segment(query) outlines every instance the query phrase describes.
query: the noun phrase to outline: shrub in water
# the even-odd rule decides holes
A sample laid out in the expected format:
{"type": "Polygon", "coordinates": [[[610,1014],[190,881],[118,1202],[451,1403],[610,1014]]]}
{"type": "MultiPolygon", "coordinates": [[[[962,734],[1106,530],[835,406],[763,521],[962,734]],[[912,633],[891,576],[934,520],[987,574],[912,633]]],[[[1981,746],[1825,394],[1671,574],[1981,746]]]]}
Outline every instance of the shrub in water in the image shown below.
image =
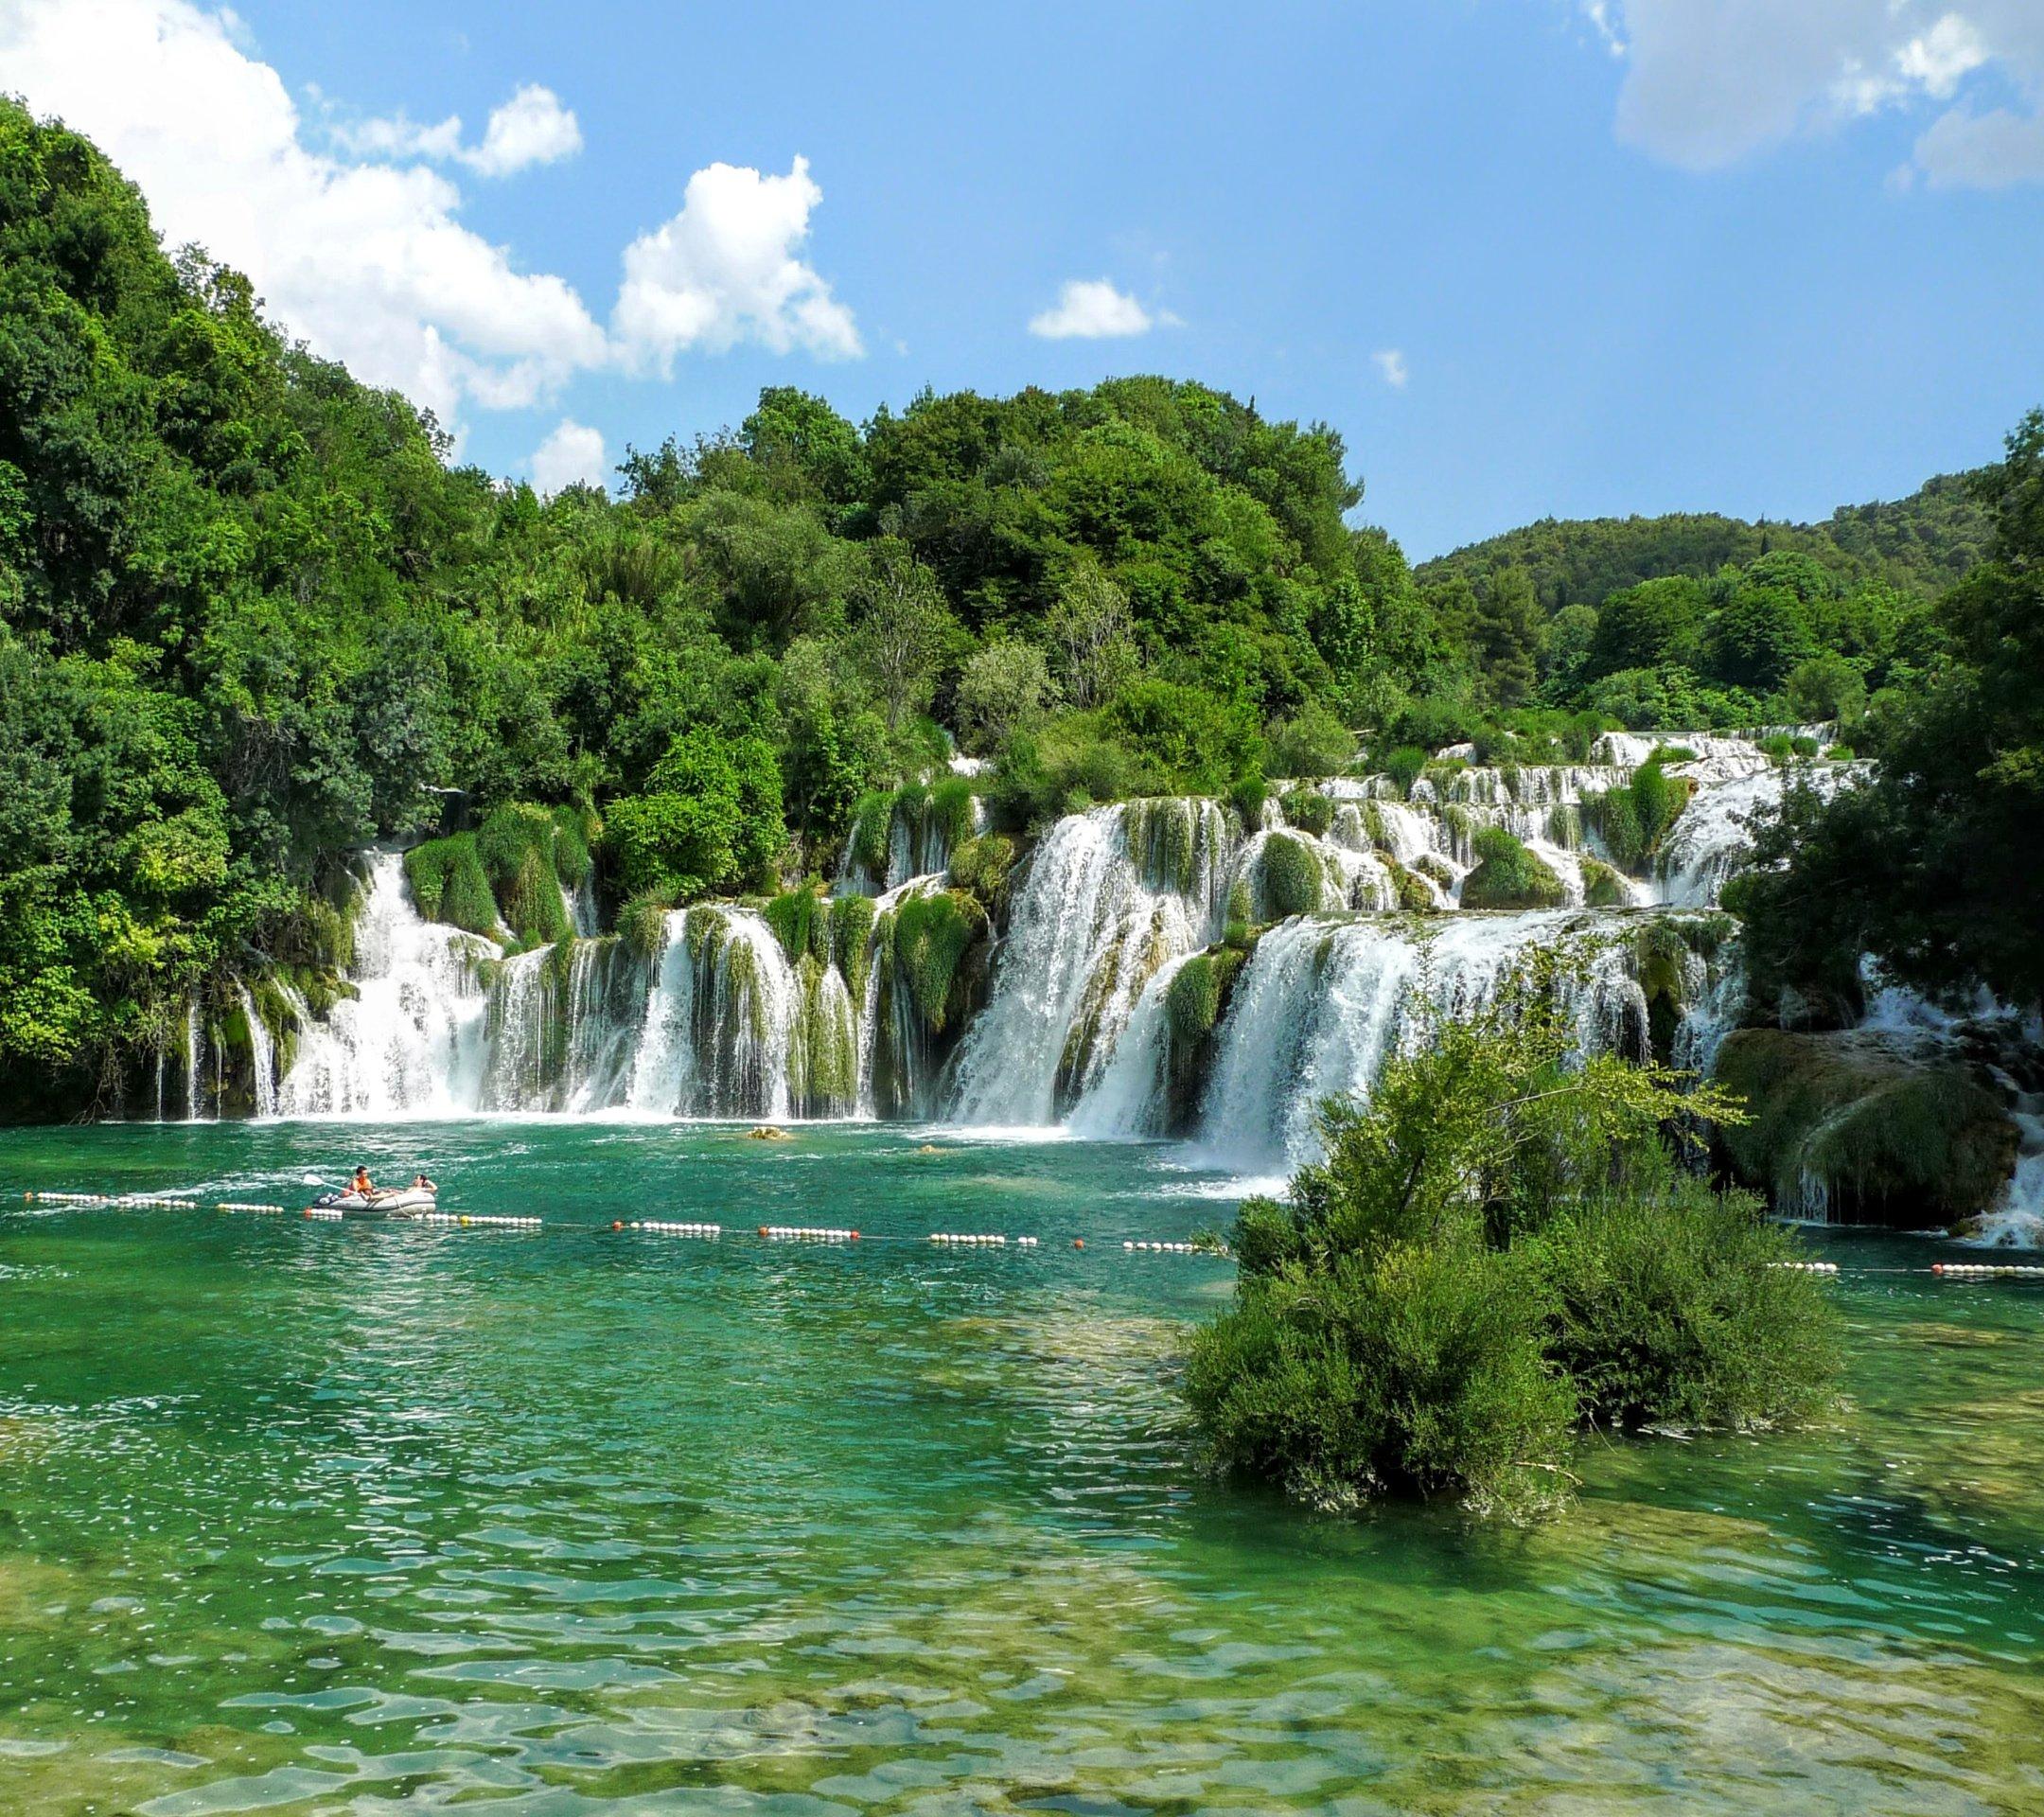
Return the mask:
{"type": "Polygon", "coordinates": [[[1387,1061],[1366,1104],[1331,1101],[1322,1111],[1327,1158],[1294,1176],[1286,1201],[1248,1200],[1233,1233],[1239,1271],[1234,1309],[1194,1339],[1185,1392],[1219,1460],[1334,1507],[1385,1491],[1455,1495],[1476,1511],[1526,1515],[1559,1500],[1571,1421],[1760,1424],[1821,1403],[1833,1367],[1834,1326],[1807,1278],[1772,1265],[1793,1255],[1792,1240],[1759,1224],[1748,1199],[1717,1200],[1705,1186],[1675,1175],[1658,1131],[1683,1111],[1736,1121],[1736,1103],[1665,1067],[1575,1054],[1560,959],[1535,954],[1479,1014],[1461,1022],[1435,1013],[1415,1046],[1387,1061]]]}
{"type": "Polygon", "coordinates": [[[951,880],[990,908],[997,905],[1003,896],[1015,856],[1013,842],[1005,836],[992,833],[974,838],[953,848],[950,862],[951,880]]]}
{"type": "Polygon", "coordinates": [[[1565,898],[1565,891],[1557,873],[1507,831],[1495,826],[1480,828],[1473,837],[1472,848],[1479,862],[1464,880],[1461,898],[1463,908],[1474,909],[1525,909],[1559,906],[1565,898]]]}
{"type": "Polygon", "coordinates": [[[830,904],[813,888],[806,887],[781,893],[767,902],[761,912],[792,965],[809,954],[820,960],[828,958],[830,904]]]}
{"type": "Polygon", "coordinates": [[[858,895],[839,897],[830,905],[830,958],[845,980],[855,1007],[864,1004],[869,958],[868,945],[877,911],[873,898],[858,895]]]}
{"type": "Polygon", "coordinates": [[[1384,769],[1395,785],[1401,799],[1409,799],[1413,785],[1428,764],[1428,752],[1415,746],[1404,746],[1392,750],[1384,763],[1384,769]]]}

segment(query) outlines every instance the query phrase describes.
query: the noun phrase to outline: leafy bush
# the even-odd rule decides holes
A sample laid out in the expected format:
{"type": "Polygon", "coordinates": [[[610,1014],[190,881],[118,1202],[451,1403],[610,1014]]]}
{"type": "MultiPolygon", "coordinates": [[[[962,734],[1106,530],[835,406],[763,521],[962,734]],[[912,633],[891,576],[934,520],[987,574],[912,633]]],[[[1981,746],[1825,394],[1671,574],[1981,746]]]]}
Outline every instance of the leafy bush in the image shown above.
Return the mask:
{"type": "Polygon", "coordinates": [[[830,959],[845,981],[855,1006],[864,1004],[869,957],[868,947],[877,910],[873,899],[859,894],[837,897],[830,904],[830,959]]]}
{"type": "Polygon", "coordinates": [[[1567,893],[1555,871],[1502,827],[1480,827],[1473,837],[1473,849],[1479,862],[1462,882],[1461,906],[1472,909],[1524,909],[1560,906],[1567,893]]]}
{"type": "Polygon", "coordinates": [[[441,922],[479,935],[494,936],[499,923],[498,908],[472,834],[458,834],[414,846],[404,855],[404,871],[417,909],[426,920],[441,922]]]}
{"type": "Polygon", "coordinates": [[[1426,750],[1414,746],[1401,746],[1392,750],[1384,761],[1384,773],[1390,778],[1401,799],[1409,799],[1414,784],[1424,770],[1430,758],[1426,750]]]}
{"type": "Polygon", "coordinates": [[[1268,763],[1272,774],[1295,780],[1316,779],[1341,773],[1355,755],[1356,738],[1337,714],[1325,706],[1310,702],[1290,717],[1273,724],[1267,732],[1268,763]]]}
{"type": "Polygon", "coordinates": [[[1260,769],[1250,769],[1238,776],[1230,786],[1228,798],[1244,833],[1254,833],[1261,826],[1263,807],[1268,798],[1267,783],[1260,769]]]}
{"type": "Polygon", "coordinates": [[[1582,804],[1583,822],[1597,834],[1610,856],[1622,870],[1643,875],[1691,797],[1695,784],[1689,778],[1668,776],[1663,767],[1663,751],[1658,749],[1634,774],[1631,783],[1586,797],[1582,804]]]}
{"type": "Polygon", "coordinates": [[[815,888],[806,887],[779,893],[766,904],[761,914],[774,933],[792,966],[807,955],[822,960],[829,958],[831,905],[815,888]]]}
{"type": "Polygon", "coordinates": [[[988,833],[967,840],[952,849],[949,865],[951,881],[991,909],[1002,901],[1015,856],[1014,843],[1003,834],[988,833]]]}
{"type": "Polygon", "coordinates": [[[1797,1252],[1792,1238],[1764,1219],[1762,1203],[1746,1192],[1718,1193],[1700,1179],[1671,1170],[1665,1182],[1632,1196],[1592,1200],[1558,1214],[1527,1247],[1548,1294],[1548,1357],[1575,1381],[1584,1417],[1606,1428],[1763,1426],[1811,1413],[1826,1400],[1836,1320],[1821,1288],[1810,1277],[1783,1267],[1797,1252]]]}
{"type": "Polygon", "coordinates": [[[927,823],[935,828],[946,852],[952,851],[973,837],[975,818],[974,796],[970,780],[960,776],[946,776],[938,782],[930,791],[925,812],[927,823]]]}
{"type": "Polygon", "coordinates": [[[1283,799],[1282,805],[1288,823],[1314,837],[1324,837],[1331,825],[1335,809],[1333,799],[1318,790],[1299,788],[1290,791],[1283,799]]]}
{"type": "Polygon", "coordinates": [[[1317,911],[1321,904],[1322,862],[1316,852],[1298,839],[1276,832],[1265,839],[1260,855],[1260,871],[1265,900],[1274,920],[1317,911]]]}
{"type": "Polygon", "coordinates": [[[476,834],[476,849],[504,920],[524,945],[558,941],[569,929],[555,855],[557,832],[554,811],[526,803],[509,803],[493,810],[476,834]]]}
{"type": "Polygon", "coordinates": [[[1166,994],[1166,1013],[1172,1041],[1189,1046],[1203,1040],[1216,1024],[1221,1007],[1223,974],[1214,955],[1201,952],[1187,960],[1173,976],[1166,994]]]}
{"type": "Polygon", "coordinates": [[[860,796],[854,807],[847,838],[848,850],[855,862],[874,879],[885,879],[889,870],[890,832],[896,799],[893,791],[868,791],[860,796]]]}
{"type": "Polygon", "coordinates": [[[1594,857],[1584,855],[1580,860],[1585,905],[1594,908],[1622,908],[1631,906],[1633,898],[1620,873],[1594,857]]]}
{"type": "Polygon", "coordinates": [[[666,919],[672,905],[656,891],[641,891],[628,899],[620,909],[617,920],[617,931],[628,949],[646,961],[657,960],[664,949],[666,939],[666,919]]]}
{"type": "Polygon", "coordinates": [[[1736,1103],[1708,1085],[1686,1098],[1681,1074],[1608,1056],[1577,1057],[1561,990],[1563,961],[1537,955],[1472,1017],[1435,1011],[1417,1043],[1388,1059],[1366,1103],[1334,1100],[1322,1110],[1326,1159],[1295,1174],[1287,1199],[1246,1201],[1233,1233],[1239,1269],[1234,1308],[1193,1340],[1184,1386],[1217,1458],[1322,1506],[1344,1507],[1379,1493],[1451,1494],[1475,1511],[1524,1517],[1561,1498],[1569,1427],[1579,1415],[1627,1426],[1665,1420],[1753,1426],[1821,1405],[1835,1364],[1835,1325],[1808,1278],[1772,1265],[1794,1253],[1789,1239],[1757,1222],[1751,1200],[1718,1201],[1702,1184],[1677,1175],[1658,1131],[1683,1110],[1736,1121],[1736,1103]]]}

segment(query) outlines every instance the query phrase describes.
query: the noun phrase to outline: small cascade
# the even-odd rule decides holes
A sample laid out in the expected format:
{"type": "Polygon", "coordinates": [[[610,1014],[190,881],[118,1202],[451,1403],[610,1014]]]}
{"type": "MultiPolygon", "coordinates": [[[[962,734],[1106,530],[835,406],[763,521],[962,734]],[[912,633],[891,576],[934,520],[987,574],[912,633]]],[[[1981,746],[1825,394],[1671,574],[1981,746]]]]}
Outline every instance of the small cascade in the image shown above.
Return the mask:
{"type": "Polygon", "coordinates": [[[491,943],[422,919],[409,899],[399,854],[379,852],[374,859],[356,927],[355,995],[303,1029],[295,1060],[278,1090],[279,1110],[286,1115],[358,1115],[451,1114],[475,1110],[481,1103],[488,1001],[483,965],[498,956],[491,943]]]}
{"type": "Polygon", "coordinates": [[[1122,803],[1061,820],[1033,856],[994,962],[993,997],[968,1031],[957,1060],[954,1114],[969,1122],[1021,1125],[1048,1124],[1099,1084],[1143,993],[1165,964],[1216,940],[1223,929],[1239,839],[1231,815],[1211,800],[1170,798],[1122,803]]]}
{"type": "Polygon", "coordinates": [[[1692,773],[1704,766],[1676,766],[1671,773],[1691,776],[1699,785],[1665,841],[1656,865],[1655,899],[1669,906],[1693,908],[1714,906],[1726,881],[1750,852],[1753,818],[1778,805],[1791,782],[1828,797],[1853,774],[1852,767],[1841,765],[1805,765],[1787,769],[1768,764],[1763,767],[1742,767],[1721,780],[1708,781],[1692,773]]]}
{"type": "Polygon", "coordinates": [[[251,1057],[254,1115],[258,1120],[273,1119],[277,1115],[278,1088],[274,1038],[246,984],[238,979],[234,988],[248,1029],[251,1057]]]}
{"type": "Polygon", "coordinates": [[[185,1040],[185,1120],[198,1121],[203,1119],[203,1049],[201,1013],[197,997],[187,999],[185,1040]]]}
{"type": "MultiPolygon", "coordinates": [[[[1259,1173],[1298,1164],[1317,1153],[1316,1107],[1327,1097],[1366,1092],[1386,1057],[1423,1025],[1423,1012],[1467,1017],[1486,1005],[1522,957],[1534,948],[1561,946],[1577,934],[1595,935],[1599,918],[1559,910],[1448,918],[1423,932],[1398,921],[1299,919],[1266,931],[1237,985],[1220,1033],[1220,1050],[1200,1112],[1200,1140],[1232,1165],[1259,1173]]],[[[1569,1008],[1584,1050],[1645,1050],[1648,1005],[1624,944],[1592,938],[1584,947],[1585,976],[1568,988],[1569,1008]]]]}
{"type": "Polygon", "coordinates": [[[835,971],[808,961],[792,967],[771,927],[756,913],[726,905],[675,911],[667,917],[664,945],[644,1014],[626,1097],[628,1107],[655,1115],[783,1120],[794,1115],[846,1115],[855,1103],[857,1036],[852,1025],[850,996],[835,971]]]}

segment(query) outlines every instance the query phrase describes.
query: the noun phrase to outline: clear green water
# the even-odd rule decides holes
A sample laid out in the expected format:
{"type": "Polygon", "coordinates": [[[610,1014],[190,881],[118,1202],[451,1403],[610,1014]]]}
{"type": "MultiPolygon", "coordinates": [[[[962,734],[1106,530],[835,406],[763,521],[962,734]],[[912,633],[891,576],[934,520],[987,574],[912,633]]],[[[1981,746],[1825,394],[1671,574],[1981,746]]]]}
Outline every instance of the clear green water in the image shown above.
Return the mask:
{"type": "MultiPolygon", "coordinates": [[[[703,1128],[509,1123],[357,1131],[305,1125],[0,1133],[0,1810],[764,1811],[2039,1811],[2044,1791],[2044,1291],[1877,1276],[1840,1284],[1851,1322],[1851,1406],[1820,1433],[1590,1449],[1577,1510],[1538,1533],[1469,1532],[1444,1511],[1329,1522],[1201,1476],[1172,1398],[1173,1347],[1227,1292],[1223,1263],[1122,1253],[1123,1236],[1181,1236],[1226,1213],[1165,1150],[974,1144],[918,1154],[921,1133],[842,1129],[771,1147],[703,1128]],[[432,1230],[176,1211],[26,1212],[22,1190],[185,1188],[303,1202],[306,1172],[404,1171],[425,1158],[458,1209],[545,1211],[542,1232],[432,1230]],[[643,1215],[855,1225],[872,1234],[984,1227],[1043,1236],[1033,1254],[872,1244],[852,1251],[610,1234],[597,1226],[643,1215]]],[[[1838,1237],[1827,1247],[1844,1263],[1925,1263],[1929,1245],[1838,1237]]]]}

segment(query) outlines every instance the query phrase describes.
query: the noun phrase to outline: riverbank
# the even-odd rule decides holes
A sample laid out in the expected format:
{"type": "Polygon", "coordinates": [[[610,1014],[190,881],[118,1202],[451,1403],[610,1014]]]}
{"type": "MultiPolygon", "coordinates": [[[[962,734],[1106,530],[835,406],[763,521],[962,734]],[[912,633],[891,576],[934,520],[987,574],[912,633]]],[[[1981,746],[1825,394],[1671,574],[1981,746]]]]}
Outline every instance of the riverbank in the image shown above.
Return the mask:
{"type": "Polygon", "coordinates": [[[1812,1432],[1587,1446],[1578,1506],[1551,1530],[1473,1531],[1436,1509],[1327,1522],[1207,1478],[1191,1455],[1173,1374],[1186,1332],[1225,1302],[1228,1266],[1195,1255],[1124,1260],[1119,1240],[1180,1241],[1232,1211],[1227,1177],[1188,1167],[1185,1151],[839,1126],[768,1146],[731,1127],[531,1121],[73,1129],[0,1133],[0,1469],[12,1523],[0,1537],[0,1805],[189,1813],[523,1794],[642,1809],[705,1794],[819,1810],[1094,1805],[1470,1810],[1630,1808],[1651,1791],[1690,1809],[2018,1810],[2043,1769],[2044,1407],[2035,1385],[2044,1292],[1858,1271],[1968,1253],[1930,1242],[1818,1232],[1848,1325],[1846,1407],[1812,1432]],[[544,1196],[573,1217],[537,1232],[377,1229],[251,1215],[18,1209],[21,1190],[177,1181],[258,1203],[344,1162],[390,1171],[431,1158],[452,1207],[500,1213],[544,1196]],[[915,1232],[1028,1227],[1041,1248],[596,1240],[584,1226],[629,1216],[915,1232]],[[1080,1226],[1116,1240],[1111,1257],[1068,1247],[1080,1226]]]}

